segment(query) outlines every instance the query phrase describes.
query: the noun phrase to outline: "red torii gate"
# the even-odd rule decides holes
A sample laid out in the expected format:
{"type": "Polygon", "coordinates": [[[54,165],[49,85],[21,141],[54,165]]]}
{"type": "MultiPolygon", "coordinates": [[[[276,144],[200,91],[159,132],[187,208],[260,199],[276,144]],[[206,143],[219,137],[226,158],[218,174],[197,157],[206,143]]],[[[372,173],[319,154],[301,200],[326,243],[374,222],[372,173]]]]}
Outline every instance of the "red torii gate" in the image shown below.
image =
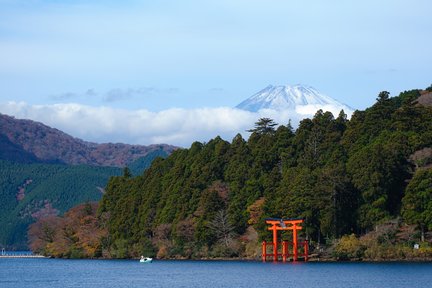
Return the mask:
{"type": "MultiPolygon", "coordinates": [[[[280,255],[278,252],[278,240],[277,231],[282,230],[293,230],[293,262],[298,260],[298,244],[297,230],[301,230],[303,228],[298,225],[305,221],[302,219],[288,219],[268,218],[265,223],[271,225],[271,227],[268,227],[268,230],[273,231],[273,243],[268,243],[265,241],[263,241],[262,246],[262,257],[263,261],[266,261],[268,256],[272,256],[274,261],[278,261],[278,256],[281,255],[284,263],[289,255],[288,250],[288,241],[282,241],[282,252],[280,255]],[[267,245],[273,246],[273,254],[267,254],[267,245]]],[[[299,243],[304,245],[304,251],[303,255],[306,262],[308,259],[308,243],[306,239],[303,243],[299,243]]]]}

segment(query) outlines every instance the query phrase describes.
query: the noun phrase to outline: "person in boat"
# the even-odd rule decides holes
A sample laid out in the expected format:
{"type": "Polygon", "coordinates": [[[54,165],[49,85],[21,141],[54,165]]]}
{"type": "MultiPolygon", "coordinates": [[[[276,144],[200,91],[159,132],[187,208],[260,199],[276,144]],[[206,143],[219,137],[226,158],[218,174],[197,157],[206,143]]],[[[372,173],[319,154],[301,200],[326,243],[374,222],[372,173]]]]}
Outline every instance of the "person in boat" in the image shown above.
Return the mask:
{"type": "Polygon", "coordinates": [[[144,260],[144,256],[142,254],[141,256],[141,260],[144,260]]]}

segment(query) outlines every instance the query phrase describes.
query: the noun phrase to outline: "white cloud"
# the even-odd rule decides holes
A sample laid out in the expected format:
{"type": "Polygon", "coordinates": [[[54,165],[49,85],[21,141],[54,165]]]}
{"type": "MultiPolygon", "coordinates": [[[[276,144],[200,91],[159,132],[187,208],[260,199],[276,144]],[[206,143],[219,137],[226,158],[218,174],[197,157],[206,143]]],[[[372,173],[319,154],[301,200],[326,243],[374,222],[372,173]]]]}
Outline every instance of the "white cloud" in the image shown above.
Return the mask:
{"type": "Polygon", "coordinates": [[[295,127],[301,118],[313,116],[317,109],[312,111],[311,107],[301,112],[302,116],[294,111],[278,111],[265,109],[255,113],[228,107],[189,109],[172,108],[158,112],[153,112],[146,110],[129,110],[106,107],[107,106],[95,107],[72,103],[47,105],[30,105],[24,102],[7,102],[0,105],[0,112],[18,118],[29,119],[40,122],[63,131],[75,137],[94,142],[119,142],[144,145],[160,143],[164,143],[186,147],[195,141],[206,142],[218,135],[229,141],[239,132],[246,138],[250,134],[245,131],[253,127],[255,122],[261,117],[270,117],[277,123],[286,125],[290,119],[295,127]]]}
{"type": "Polygon", "coordinates": [[[296,107],[296,111],[299,115],[303,115],[307,117],[309,117],[314,114],[320,109],[331,112],[334,116],[335,118],[336,116],[337,118],[342,108],[349,118],[353,112],[353,111],[350,107],[346,106],[323,105],[321,105],[311,104],[309,105],[299,105],[296,107]]]}

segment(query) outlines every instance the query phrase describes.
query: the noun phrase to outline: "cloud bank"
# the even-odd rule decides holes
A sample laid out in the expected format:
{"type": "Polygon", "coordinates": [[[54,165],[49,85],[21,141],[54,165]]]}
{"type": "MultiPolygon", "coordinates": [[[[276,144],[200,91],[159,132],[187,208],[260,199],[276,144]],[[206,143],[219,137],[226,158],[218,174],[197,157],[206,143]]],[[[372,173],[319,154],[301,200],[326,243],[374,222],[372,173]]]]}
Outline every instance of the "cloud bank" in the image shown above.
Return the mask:
{"type": "MultiPolygon", "coordinates": [[[[96,107],[73,103],[46,105],[30,105],[24,102],[12,102],[0,104],[0,112],[21,119],[29,119],[41,122],[47,125],[84,140],[98,143],[117,142],[146,145],[164,143],[185,147],[189,147],[194,141],[206,142],[218,135],[229,142],[237,133],[241,133],[246,139],[249,135],[246,130],[253,128],[256,121],[262,117],[268,117],[274,119],[276,123],[285,125],[291,120],[296,127],[300,119],[313,116],[317,110],[324,107],[300,107],[295,111],[280,111],[265,109],[256,113],[228,107],[188,109],[173,108],[157,112],[152,112],[144,109],[132,110],[113,108],[104,106],[96,107]]],[[[337,116],[339,112],[337,107],[326,107],[330,111],[337,116]]]]}

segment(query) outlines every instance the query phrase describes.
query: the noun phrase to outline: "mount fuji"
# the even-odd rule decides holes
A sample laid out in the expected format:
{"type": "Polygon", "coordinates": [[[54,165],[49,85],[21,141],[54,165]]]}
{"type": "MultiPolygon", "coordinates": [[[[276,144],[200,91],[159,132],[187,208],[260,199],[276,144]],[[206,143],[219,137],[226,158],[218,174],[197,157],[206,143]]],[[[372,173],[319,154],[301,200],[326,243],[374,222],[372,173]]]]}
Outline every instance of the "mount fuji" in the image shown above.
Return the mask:
{"type": "Polygon", "coordinates": [[[298,84],[293,86],[276,86],[270,85],[239,104],[235,108],[252,112],[258,112],[262,110],[268,110],[290,112],[291,117],[300,119],[306,116],[312,116],[320,109],[332,112],[336,118],[341,109],[342,110],[349,115],[353,112],[352,108],[330,97],[319,92],[312,87],[298,84]]]}

